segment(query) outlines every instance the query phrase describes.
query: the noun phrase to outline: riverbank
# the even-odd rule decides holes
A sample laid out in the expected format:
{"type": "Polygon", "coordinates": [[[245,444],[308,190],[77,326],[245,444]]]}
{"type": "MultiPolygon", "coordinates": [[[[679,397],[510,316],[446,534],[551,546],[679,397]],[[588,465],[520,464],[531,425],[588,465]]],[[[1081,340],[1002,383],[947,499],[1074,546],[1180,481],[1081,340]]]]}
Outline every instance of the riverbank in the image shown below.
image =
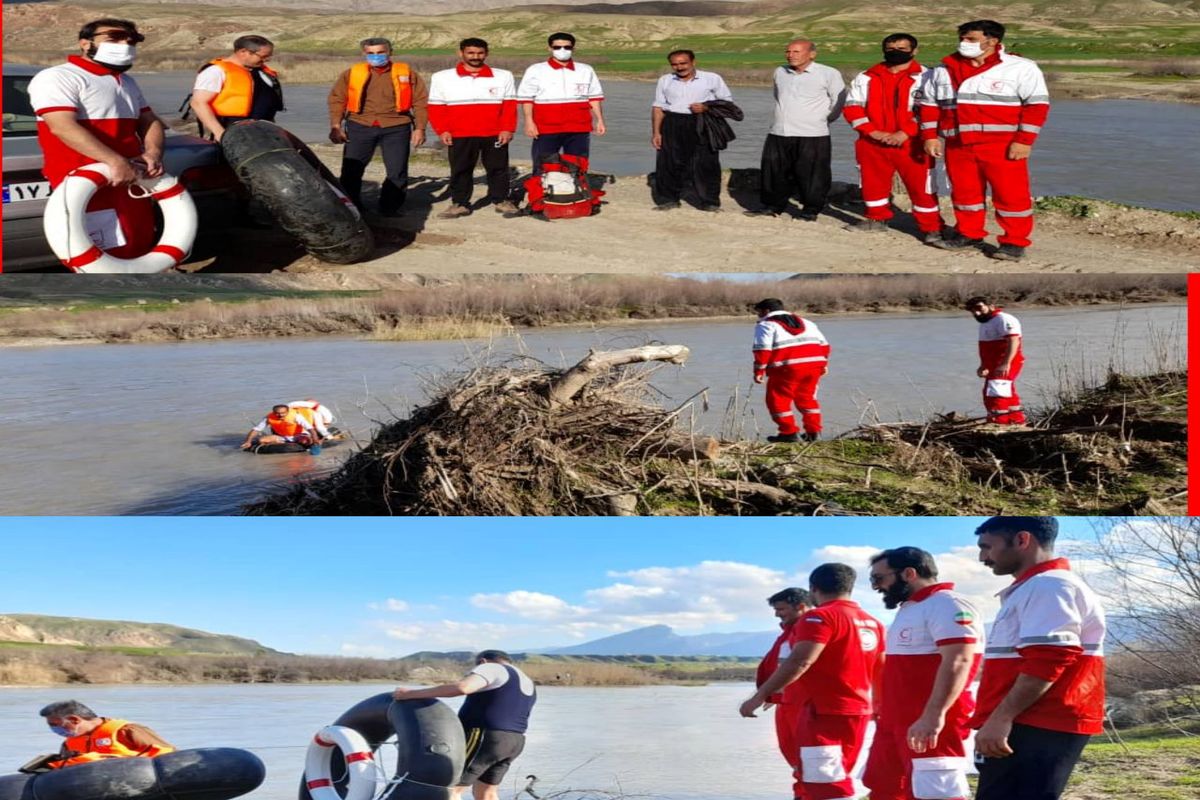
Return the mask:
{"type": "Polygon", "coordinates": [[[37,276],[8,275],[0,291],[0,346],[213,340],[217,339],[341,335],[392,341],[481,338],[522,328],[700,319],[749,319],[749,305],[772,295],[809,314],[958,312],[967,296],[983,295],[1012,308],[1087,306],[1176,302],[1186,299],[1186,276],[1173,274],[1057,276],[1021,273],[1007,276],[796,276],[787,280],[694,279],[664,276],[561,275],[463,276],[439,279],[413,275],[347,277],[333,282],[326,276],[211,278],[196,286],[186,275],[135,279],[97,275],[85,282],[37,276]]]}

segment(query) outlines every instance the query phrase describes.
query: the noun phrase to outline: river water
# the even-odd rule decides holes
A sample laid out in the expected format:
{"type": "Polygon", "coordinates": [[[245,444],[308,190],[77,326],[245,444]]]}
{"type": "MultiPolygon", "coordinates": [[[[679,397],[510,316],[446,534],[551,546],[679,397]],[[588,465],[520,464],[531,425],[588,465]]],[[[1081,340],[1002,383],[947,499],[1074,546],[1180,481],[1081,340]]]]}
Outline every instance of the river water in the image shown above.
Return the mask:
{"type": "MultiPolygon", "coordinates": [[[[563,790],[593,790],[592,799],[611,793],[630,797],[699,800],[776,800],[790,790],[789,772],[775,746],[773,719],[741,719],[736,707],[754,691],[751,684],[724,683],[690,687],[666,686],[615,688],[540,687],[524,752],[514,764],[501,788],[501,798],[510,799],[525,783],[525,775],[538,775],[538,792],[544,797],[563,790]]],[[[180,686],[92,686],[0,689],[0,751],[7,754],[11,769],[38,754],[55,751],[62,740],[49,732],[36,711],[49,702],[74,696],[100,713],[149,725],[177,747],[228,746],[253,750],[268,766],[265,784],[247,797],[253,800],[296,800],[305,749],[314,733],[356,702],[394,686],[186,685],[180,686]]]]}
{"type": "MultiPolygon", "coordinates": [[[[1194,210],[1200,207],[1200,162],[1184,130],[1200,131],[1200,106],[1160,102],[1115,100],[1083,101],[1057,99],[1030,162],[1034,195],[1073,194],[1168,210],[1194,210]]],[[[619,175],[642,175],[654,170],[654,152],[649,144],[649,112],[655,86],[648,82],[603,80],[608,135],[593,138],[592,161],[594,170],[619,175]]],[[[746,121],[733,124],[738,137],[721,157],[725,168],[757,167],[773,105],[771,89],[763,87],[734,87],[734,99],[745,110],[746,121]]],[[[285,87],[288,111],[279,116],[278,122],[308,142],[325,142],[328,134],[327,86],[302,85],[285,87]]],[[[164,72],[136,76],[153,108],[164,117],[173,118],[194,77],[194,73],[164,72]]],[[[854,134],[843,121],[832,126],[834,179],[858,183],[853,151],[854,134]]],[[[529,159],[529,140],[519,131],[513,148],[514,158],[529,159]]]]}
{"type": "MultiPolygon", "coordinates": [[[[423,402],[430,378],[484,358],[487,341],[375,342],[336,337],[319,339],[245,340],[161,344],[60,346],[0,349],[0,431],[0,512],[10,514],[233,514],[244,503],[291,479],[336,467],[354,445],[345,443],[322,453],[256,456],[238,451],[237,444],[273,403],[315,397],[338,412],[339,422],[362,440],[376,425],[423,402]]],[[[829,436],[867,420],[923,419],[932,412],[953,409],[982,416],[975,338],[977,324],[965,313],[848,315],[820,318],[819,325],[833,345],[831,368],[819,391],[829,436]]],[[[735,432],[753,439],[775,431],[764,410],[762,386],[752,386],[750,364],[751,319],[744,322],[693,321],[667,324],[609,325],[594,329],[542,329],[492,341],[490,359],[523,351],[557,367],[575,363],[591,347],[616,349],[656,341],[689,345],[693,353],[685,367],[660,367],[652,381],[672,407],[707,389],[708,410],[698,400],[682,420],[710,433],[735,432]],[[730,404],[737,406],[732,429],[724,421],[730,404]]],[[[1058,385],[1058,371],[1100,378],[1110,363],[1128,371],[1147,371],[1156,338],[1166,336],[1180,364],[1185,347],[1183,305],[1019,310],[1026,337],[1027,366],[1018,386],[1027,403],[1038,404],[1058,385]]]]}

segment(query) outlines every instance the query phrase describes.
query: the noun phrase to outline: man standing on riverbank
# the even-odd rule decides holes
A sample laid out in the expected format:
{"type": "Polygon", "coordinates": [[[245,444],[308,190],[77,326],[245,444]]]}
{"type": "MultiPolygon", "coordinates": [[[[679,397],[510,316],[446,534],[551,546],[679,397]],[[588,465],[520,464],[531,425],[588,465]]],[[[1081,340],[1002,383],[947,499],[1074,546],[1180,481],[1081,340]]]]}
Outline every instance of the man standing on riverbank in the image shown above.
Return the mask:
{"type": "Polygon", "coordinates": [[[939,583],[936,563],[930,553],[915,547],[900,547],[880,552],[870,560],[870,585],[882,595],[887,609],[900,609],[887,631],[886,652],[879,695],[873,699],[878,722],[863,780],[873,800],[910,800],[917,797],[933,800],[963,800],[969,795],[965,743],[974,702],[969,687],[980,665],[983,643],[982,620],[976,608],[949,583],[939,583]]]}
{"type": "Polygon", "coordinates": [[[915,98],[919,90],[925,70],[916,60],[918,40],[909,33],[893,33],[882,41],[884,60],[856,77],[851,83],[843,113],[846,120],[858,133],[855,150],[861,178],[862,195],[866,208],[866,219],[846,227],[859,232],[884,232],[893,215],[890,199],[894,175],[899,174],[911,199],[913,216],[926,242],[931,243],[940,238],[943,225],[931,178],[934,160],[924,152],[920,139],[915,98]]]}
{"type": "MultiPolygon", "coordinates": [[[[806,590],[794,587],[785,589],[767,599],[780,623],[781,632],[758,666],[756,676],[756,686],[761,687],[777,670],[781,661],[791,654],[797,629],[796,624],[800,617],[813,606],[811,594],[806,590]]],[[[793,791],[793,800],[805,800],[803,785],[799,769],[800,748],[797,737],[800,713],[804,706],[804,699],[799,681],[794,681],[781,691],[768,697],[765,703],[774,707],[777,742],[781,753],[791,769],[794,780],[793,791]]]]}
{"type": "Polygon", "coordinates": [[[840,115],[845,95],[844,82],[838,70],[815,62],[817,51],[815,43],[806,39],[795,39],[786,48],[787,65],[776,68],[774,75],[774,118],[762,151],[760,197],[763,209],[745,212],[752,216],[778,216],[786,210],[791,196],[798,193],[802,201],[799,219],[815,222],[825,205],[832,184],[830,123],[840,115]]]}
{"type": "Polygon", "coordinates": [[[800,428],[796,423],[793,405],[803,415],[804,441],[815,441],[822,431],[821,411],[816,396],[820,378],[827,373],[830,345],[814,322],[786,311],[781,300],[767,297],[753,307],[759,317],[755,330],[753,349],[755,383],[766,383],[766,406],[779,431],[778,435],[766,437],[768,441],[778,443],[794,443],[800,441],[800,428]]]}
{"type": "Polygon", "coordinates": [[[976,296],[967,300],[964,307],[980,323],[978,344],[980,360],[977,375],[984,379],[983,402],[990,423],[1001,424],[1025,425],[1026,418],[1015,384],[1023,366],[1022,333],[1020,322],[1016,317],[991,304],[987,298],[976,296]]]}
{"type": "Polygon", "coordinates": [[[233,41],[233,52],[229,55],[212,61],[197,73],[189,103],[190,108],[197,118],[202,136],[206,133],[219,142],[223,137],[226,127],[235,122],[248,119],[274,121],[278,112],[284,109],[282,89],[278,74],[266,64],[273,56],[274,43],[267,38],[257,35],[243,35],[233,41]]]}
{"type": "Polygon", "coordinates": [[[523,109],[526,135],[532,140],[532,159],[536,170],[541,160],[551,155],[560,153],[585,159],[589,157],[591,132],[601,137],[607,132],[602,110],[603,92],[594,70],[590,66],[572,59],[577,41],[571,33],[559,32],[548,36],[550,57],[527,68],[517,90],[518,101],[523,109]]]}
{"type": "Polygon", "coordinates": [[[926,153],[933,158],[945,157],[957,227],[955,236],[928,242],[939,248],[953,250],[980,247],[986,236],[986,192],[990,187],[997,221],[1002,229],[997,250],[987,252],[990,257],[1014,262],[1023,258],[1033,229],[1033,207],[1027,159],[1049,113],[1049,96],[1043,74],[1033,61],[1007,53],[1002,44],[1006,28],[994,20],[978,20],[958,26],[959,48],[929,73],[920,102],[921,133],[926,153]]]}
{"type": "Polygon", "coordinates": [[[361,192],[363,175],[376,150],[381,148],[386,174],[379,193],[379,212],[385,216],[399,216],[406,201],[410,150],[425,143],[428,92],[419,74],[406,63],[392,61],[392,43],[387,38],[371,37],[360,41],[363,60],[342,73],[329,92],[330,142],[345,144],[339,180],[345,193],[358,207],[362,207],[361,192]]]}
{"type": "Polygon", "coordinates": [[[839,800],[856,796],[851,775],[862,747],[872,711],[871,689],[882,661],[885,627],[849,598],[857,576],[853,568],[845,564],[832,563],[819,566],[810,573],[810,590],[818,606],[804,613],[798,621],[793,650],[774,673],[739,710],[743,717],[751,717],[769,698],[794,682],[800,682],[804,701],[797,735],[804,796],[810,800],[839,800]]]}
{"type": "Polygon", "coordinates": [[[997,575],[1013,575],[1015,581],[1000,594],[1001,606],[991,628],[978,693],[978,707],[970,724],[977,729],[975,744],[979,780],[975,800],[1010,800],[1014,798],[1059,798],[1090,736],[1102,732],[1105,712],[1105,670],[1103,648],[1106,626],[1104,609],[1091,589],[1071,570],[1067,559],[1053,556],[1058,524],[1053,517],[992,517],[977,528],[979,559],[997,575]]]}
{"type": "Polygon", "coordinates": [[[57,758],[45,761],[43,767],[57,769],[112,758],[141,757],[154,757],[172,752],[176,749],[147,727],[130,723],[124,720],[100,717],[87,706],[77,701],[69,700],[50,704],[41,709],[39,713],[53,732],[65,738],[57,758]]]}
{"type": "Polygon", "coordinates": [[[489,197],[498,213],[516,213],[517,207],[509,198],[509,145],[515,132],[517,121],[516,93],[513,75],[508,70],[490,68],[485,62],[489,51],[488,42],[479,38],[466,38],[459,43],[460,62],[456,67],[435,73],[431,79],[428,105],[430,125],[447,148],[451,170],[450,187],[452,205],[438,216],[442,218],[456,218],[470,214],[474,167],[481,160],[486,173],[489,197]]]}
{"type": "Polygon", "coordinates": [[[705,121],[700,115],[711,113],[710,104],[719,103],[726,109],[732,107],[732,95],[722,78],[715,73],[697,70],[695,66],[695,53],[690,50],[674,50],[667,57],[673,73],[661,77],[657,84],[652,110],[652,145],[657,150],[655,180],[655,187],[659,202],[655,210],[670,210],[679,208],[684,186],[691,186],[698,198],[700,211],[720,211],[721,170],[718,152],[701,133],[700,127],[705,121]]]}
{"type": "Polygon", "coordinates": [[[452,791],[452,798],[459,798],[468,787],[472,788],[475,800],[498,800],[498,789],[513,760],[523,751],[530,713],[537,699],[533,681],[513,665],[510,655],[500,650],[483,650],[476,657],[476,666],[457,682],[416,690],[397,689],[392,693],[396,701],[467,696],[458,713],[466,734],[467,749],[464,773],[452,791]]]}

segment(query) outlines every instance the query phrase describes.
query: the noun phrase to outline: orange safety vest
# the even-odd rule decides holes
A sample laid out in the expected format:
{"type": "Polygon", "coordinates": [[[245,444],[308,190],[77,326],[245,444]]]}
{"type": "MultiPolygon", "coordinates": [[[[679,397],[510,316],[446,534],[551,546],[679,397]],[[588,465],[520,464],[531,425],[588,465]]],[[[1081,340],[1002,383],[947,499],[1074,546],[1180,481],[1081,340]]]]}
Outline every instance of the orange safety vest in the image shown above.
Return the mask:
{"type": "MultiPolygon", "coordinates": [[[[361,113],[365,101],[364,88],[371,74],[371,66],[365,62],[360,62],[350,68],[347,87],[346,110],[352,113],[361,113]]],[[[410,67],[406,64],[394,61],[391,65],[390,75],[396,100],[396,111],[407,113],[412,110],[413,96],[410,67]]]]}
{"type": "Polygon", "coordinates": [[[126,720],[104,718],[100,726],[87,734],[67,738],[63,748],[64,753],[70,754],[68,758],[47,763],[48,767],[54,769],[111,758],[144,757],[155,757],[162,754],[173,752],[175,748],[168,746],[150,748],[144,751],[131,749],[119,741],[116,735],[119,730],[129,724],[126,720]]]}
{"type": "MultiPolygon", "coordinates": [[[[254,92],[254,77],[249,69],[222,59],[214,59],[210,64],[219,66],[225,73],[225,81],[221,90],[211,103],[214,113],[221,117],[248,117],[251,112],[254,92]]],[[[274,80],[278,81],[277,72],[264,64],[261,69],[274,80]]]]}
{"type": "Polygon", "coordinates": [[[298,421],[298,409],[290,409],[288,413],[282,417],[277,415],[273,411],[268,414],[267,419],[269,425],[275,434],[281,436],[295,436],[304,431],[303,427],[298,421]]]}

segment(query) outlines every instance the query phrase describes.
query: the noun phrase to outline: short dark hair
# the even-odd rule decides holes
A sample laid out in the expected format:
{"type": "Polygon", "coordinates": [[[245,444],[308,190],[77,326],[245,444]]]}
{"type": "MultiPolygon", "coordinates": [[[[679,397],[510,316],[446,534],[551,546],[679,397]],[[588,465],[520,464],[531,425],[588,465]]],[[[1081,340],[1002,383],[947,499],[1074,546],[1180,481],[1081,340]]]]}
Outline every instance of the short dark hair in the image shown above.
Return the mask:
{"type": "Polygon", "coordinates": [[[814,604],[810,591],[796,587],[789,587],[774,594],[767,599],[768,604],[773,605],[780,602],[786,603],[793,606],[802,605],[810,606],[814,604]]]}
{"type": "Polygon", "coordinates": [[[95,719],[99,716],[87,706],[77,700],[66,700],[48,704],[39,711],[39,715],[44,718],[62,718],[68,716],[76,716],[82,719],[95,719]]]}
{"type": "Polygon", "coordinates": [[[850,565],[839,563],[827,563],[819,566],[810,573],[809,582],[812,590],[832,595],[850,594],[856,581],[856,572],[850,565]]]}
{"type": "Polygon", "coordinates": [[[139,37],[142,36],[138,30],[135,22],[129,20],[116,18],[101,18],[89,22],[82,26],[79,32],[78,39],[92,39],[96,34],[98,28],[103,27],[116,27],[124,30],[139,37]]]}
{"type": "Polygon", "coordinates": [[[478,37],[469,37],[461,40],[459,44],[459,51],[463,50],[468,47],[482,48],[486,51],[489,51],[489,46],[486,40],[478,37]]]}
{"type": "Polygon", "coordinates": [[[234,40],[232,47],[234,52],[244,49],[248,50],[253,53],[256,53],[264,47],[274,47],[274,43],[266,37],[258,35],[243,35],[234,40]]]}
{"type": "Polygon", "coordinates": [[[286,404],[277,404],[272,406],[272,411],[275,411],[281,408],[285,409],[290,409],[290,406],[286,404]]]}
{"type": "Polygon", "coordinates": [[[958,35],[960,38],[968,33],[975,31],[980,31],[987,37],[996,39],[1001,42],[1005,35],[1005,26],[997,21],[991,20],[976,20],[961,24],[957,30],[958,35]]]}
{"type": "Polygon", "coordinates": [[[576,39],[572,34],[565,32],[558,32],[550,35],[547,40],[548,45],[552,45],[555,40],[566,40],[572,45],[576,45],[576,39]]]}
{"type": "Polygon", "coordinates": [[[673,57],[680,55],[686,55],[690,61],[695,61],[695,54],[693,50],[687,49],[676,49],[667,54],[668,63],[673,57]]]}
{"type": "Polygon", "coordinates": [[[767,298],[760,301],[753,306],[753,310],[767,313],[784,310],[785,308],[783,301],[777,298],[767,298]]]}
{"type": "Polygon", "coordinates": [[[1012,543],[1017,533],[1027,530],[1047,551],[1053,551],[1058,532],[1058,522],[1056,518],[1045,516],[996,516],[987,520],[976,529],[975,535],[991,534],[1002,536],[1008,544],[1012,543]]]}
{"type": "Polygon", "coordinates": [[[981,304],[991,306],[992,304],[989,299],[983,296],[974,296],[967,299],[964,303],[964,308],[969,310],[976,305],[981,304]]]}
{"type": "Polygon", "coordinates": [[[476,661],[484,661],[507,662],[511,663],[512,660],[509,654],[504,651],[495,649],[487,649],[479,652],[476,656],[476,661]]]}
{"type": "Polygon", "coordinates": [[[913,35],[908,33],[898,32],[889,35],[882,40],[882,47],[886,48],[890,44],[895,42],[907,40],[915,51],[918,47],[918,39],[913,35]]]}
{"type": "Polygon", "coordinates": [[[919,548],[910,546],[904,546],[885,550],[871,557],[870,561],[872,565],[881,560],[886,561],[887,565],[897,571],[912,567],[921,578],[936,578],[938,574],[936,563],[932,555],[928,552],[919,548]]]}

